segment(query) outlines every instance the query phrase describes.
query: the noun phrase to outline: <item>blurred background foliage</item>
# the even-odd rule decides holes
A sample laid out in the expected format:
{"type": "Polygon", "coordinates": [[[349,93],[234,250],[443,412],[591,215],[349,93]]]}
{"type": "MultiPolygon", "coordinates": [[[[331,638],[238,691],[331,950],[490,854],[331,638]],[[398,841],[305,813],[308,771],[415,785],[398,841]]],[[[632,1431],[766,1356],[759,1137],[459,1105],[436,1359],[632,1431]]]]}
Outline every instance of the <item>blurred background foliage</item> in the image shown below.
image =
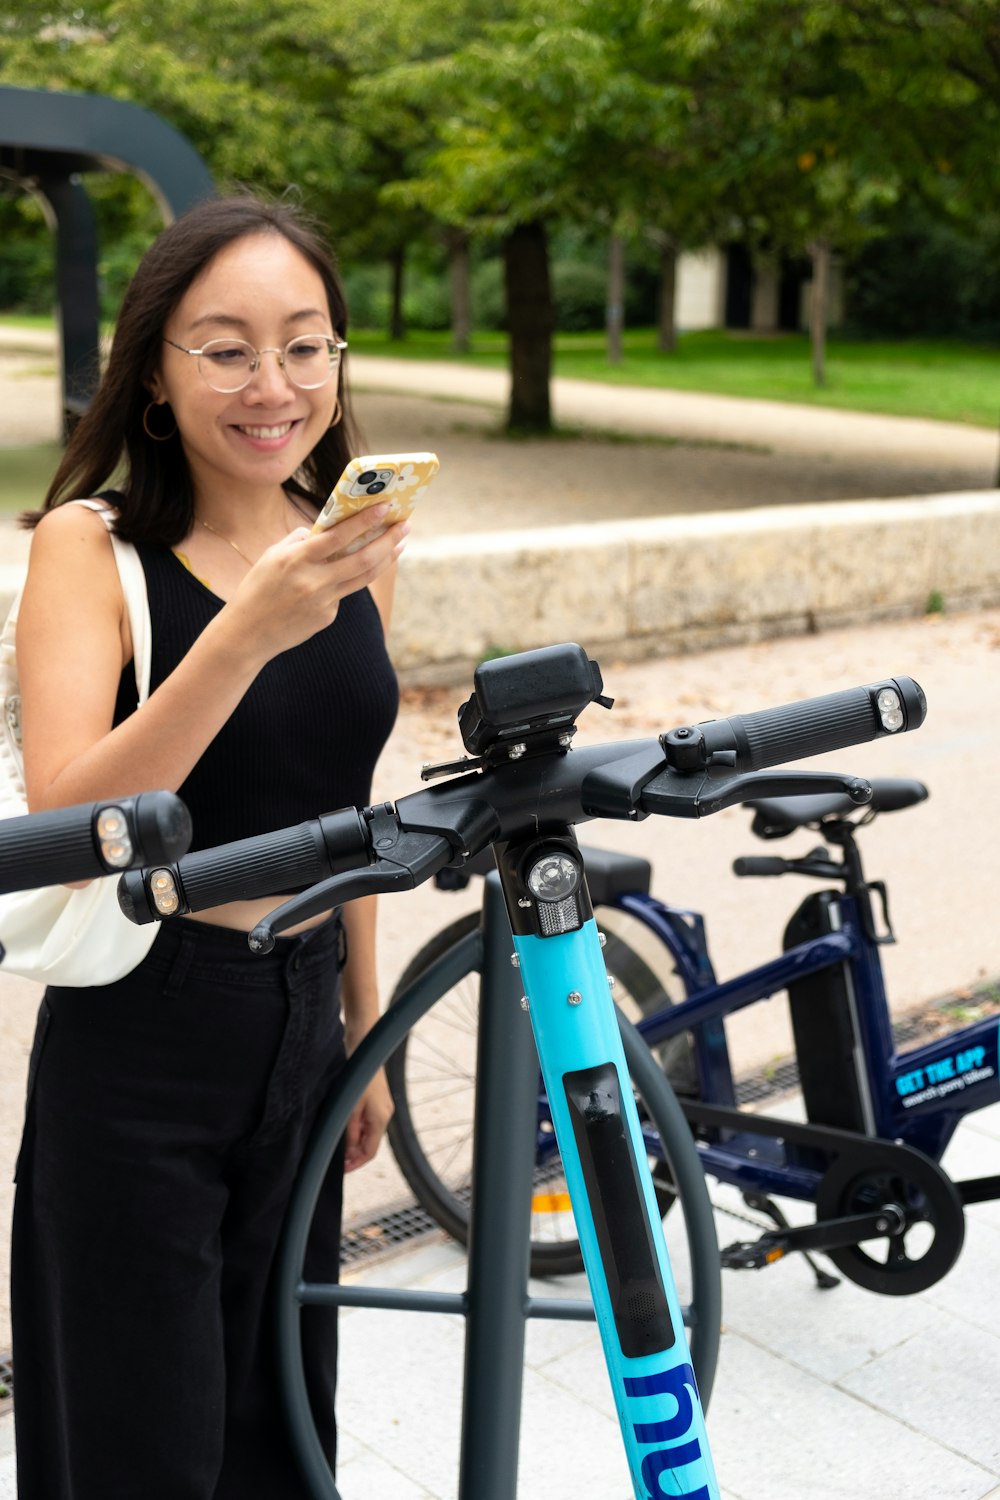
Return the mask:
{"type": "MultiPolygon", "coordinates": [[[[451,330],[456,351],[467,350],[474,330],[507,330],[513,362],[547,378],[553,333],[605,328],[612,360],[625,326],[655,326],[663,355],[674,349],[676,265],[684,249],[740,244],[752,259],[797,259],[824,286],[831,255],[843,267],[846,327],[863,337],[945,335],[988,340],[1000,338],[998,167],[1000,135],[1000,9],[995,0],[550,0],[544,11],[524,0],[239,0],[76,0],[8,0],[0,25],[0,84],[113,94],[155,110],[183,132],[203,155],[221,189],[244,183],[279,194],[293,188],[331,233],[349,289],[354,322],[401,339],[408,330],[451,330]]],[[[52,304],[52,246],[43,214],[22,183],[0,181],[0,310],[42,312],[52,304]]],[[[103,312],[111,320],[131,270],[160,225],[153,199],[136,179],[107,175],[88,183],[99,215],[103,312]]],[[[822,343],[826,312],[822,306],[812,340],[822,343]]]]}

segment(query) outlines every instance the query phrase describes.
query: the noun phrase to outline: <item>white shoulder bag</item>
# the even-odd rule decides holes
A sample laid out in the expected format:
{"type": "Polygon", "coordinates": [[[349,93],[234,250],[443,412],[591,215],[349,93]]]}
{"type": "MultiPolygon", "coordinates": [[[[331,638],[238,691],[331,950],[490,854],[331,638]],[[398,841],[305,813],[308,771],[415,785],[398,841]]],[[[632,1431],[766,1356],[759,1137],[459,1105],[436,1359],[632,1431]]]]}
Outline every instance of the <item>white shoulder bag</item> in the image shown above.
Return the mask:
{"type": "MultiPolygon", "coordinates": [[[[79,987],[109,984],[129,973],[145,957],[159,929],[159,924],[134,925],[122,913],[117,902],[118,875],[108,875],[76,890],[60,885],[0,896],[0,942],[4,950],[0,973],[14,973],[46,984],[79,987]]],[[[20,592],[10,608],[0,639],[0,819],[26,814],[19,684],[14,646],[20,592]]],[[[114,512],[98,501],[74,501],[100,513],[109,531],[130,622],[139,703],[148,698],[151,663],[151,628],[145,577],[136,548],[114,535],[114,512]]]]}

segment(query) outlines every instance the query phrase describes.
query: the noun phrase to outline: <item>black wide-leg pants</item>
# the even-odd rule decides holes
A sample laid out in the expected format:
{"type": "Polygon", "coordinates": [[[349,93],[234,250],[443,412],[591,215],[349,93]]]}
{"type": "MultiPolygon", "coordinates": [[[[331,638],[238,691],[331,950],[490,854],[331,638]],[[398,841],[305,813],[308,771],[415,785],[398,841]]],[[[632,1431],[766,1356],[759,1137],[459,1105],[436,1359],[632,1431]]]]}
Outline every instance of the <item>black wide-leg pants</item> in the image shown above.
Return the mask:
{"type": "MultiPolygon", "coordinates": [[[[266,958],[250,954],[244,934],[188,920],[165,922],[146,960],[125,979],[104,988],[45,991],[29,1071],[27,1116],[17,1176],[12,1259],[15,1407],[19,1498],[25,1500],[298,1500],[306,1495],[286,1436],[277,1389],[271,1277],[284,1214],[309,1132],[345,1057],[338,998],[343,932],[339,917],[298,937],[280,939],[266,958]]],[[[326,1452],[335,1459],[336,1310],[303,1309],[304,1348],[314,1415],[326,1452]]],[[[336,1280],[341,1226],[342,1160],[333,1163],[315,1216],[306,1274],[310,1280],[336,1280]]]]}

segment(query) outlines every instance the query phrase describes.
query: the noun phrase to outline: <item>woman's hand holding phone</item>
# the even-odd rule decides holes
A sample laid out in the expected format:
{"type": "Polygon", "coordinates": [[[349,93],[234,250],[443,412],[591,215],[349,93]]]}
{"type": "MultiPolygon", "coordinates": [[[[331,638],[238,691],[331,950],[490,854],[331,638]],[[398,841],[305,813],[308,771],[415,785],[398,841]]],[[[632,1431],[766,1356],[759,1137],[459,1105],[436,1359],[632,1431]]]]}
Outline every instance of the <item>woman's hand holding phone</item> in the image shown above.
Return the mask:
{"type": "Polygon", "coordinates": [[[407,522],[392,523],[388,501],[347,518],[320,532],[299,528],[267,550],[249,572],[226,607],[245,644],[259,646],[263,662],[301,643],[334,621],[342,598],[367,586],[393,565],[401,552],[410,526],[407,522]],[[368,538],[375,521],[376,534],[368,538]]]}
{"type": "Polygon", "coordinates": [[[433,452],[367,455],[350,460],[312,527],[314,533],[329,529],[348,517],[365,511],[369,512],[369,526],[365,533],[343,550],[357,550],[391,524],[408,519],[419,495],[439,470],[439,460],[433,452]],[[382,511],[380,520],[374,521],[374,509],[386,501],[390,504],[388,511],[382,511]]]}

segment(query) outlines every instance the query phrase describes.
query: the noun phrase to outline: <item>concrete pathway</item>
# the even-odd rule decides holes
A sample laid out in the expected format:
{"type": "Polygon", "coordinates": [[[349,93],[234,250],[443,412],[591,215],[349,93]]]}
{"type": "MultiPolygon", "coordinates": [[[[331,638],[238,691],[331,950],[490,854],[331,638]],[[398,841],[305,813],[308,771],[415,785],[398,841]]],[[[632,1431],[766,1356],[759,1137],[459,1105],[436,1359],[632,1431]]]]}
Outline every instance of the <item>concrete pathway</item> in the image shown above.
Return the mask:
{"type": "MultiPolygon", "coordinates": [[[[350,372],[364,445],[367,452],[437,450],[442,471],[419,505],[415,538],[536,528],[566,524],[834,500],[894,497],[988,489],[996,485],[999,442],[995,432],[974,427],[831,410],[818,407],[558,379],[553,384],[556,419],[590,435],[575,439],[506,440],[499,431],[510,381],[506,371],[352,354],[350,372]]],[[[54,441],[58,431],[58,395],[51,336],[0,329],[0,444],[54,441]]],[[[7,558],[23,559],[27,543],[23,536],[3,543],[7,558]]]]}
{"type": "MultiPolygon", "coordinates": [[[[555,377],[551,383],[555,421],[646,435],[667,435],[727,443],[764,444],[787,451],[881,451],[907,457],[947,460],[958,449],[996,466],[998,454],[997,432],[962,424],[848,411],[818,406],[555,377]]],[[[481,402],[501,406],[509,399],[509,372],[434,361],[412,361],[362,354],[349,355],[352,381],[357,388],[481,402]]]]}
{"type": "MultiPolygon", "coordinates": [[[[953,423],[866,413],[802,404],[596,382],[557,377],[551,381],[555,421],[646,436],[656,435],[730,444],[755,444],[801,453],[830,452],[881,453],[948,463],[959,453],[988,466],[991,480],[997,476],[998,436],[994,430],[953,423]]],[[[348,357],[353,389],[503,407],[509,397],[510,378],[507,370],[478,368],[457,362],[413,360],[354,353],[348,357]]],[[[0,327],[0,352],[56,355],[56,342],[50,331],[0,327]]]]}
{"type": "MultiPolygon", "coordinates": [[[[724,1500],[997,1500],[1000,1495],[1000,1432],[994,1419],[995,1392],[1000,1382],[1000,1304],[990,1291],[1000,1275],[1000,1207],[993,1203],[970,1208],[965,1247],[954,1269],[939,1284],[914,1297],[878,1297],[847,1282],[819,1292],[805,1263],[794,1257],[762,1272],[723,1273],[724,1332],[707,1428],[724,1500]]],[[[457,1317],[356,1309],[342,1315],[339,1409],[342,1436],[339,1484],[344,1500],[454,1500],[458,1467],[463,1329],[457,1317]]],[[[598,1335],[586,1325],[535,1320],[528,1326],[517,1500],[632,1500],[598,1335]]],[[[430,1242],[350,1280],[455,1293],[466,1286],[466,1259],[451,1243],[430,1242]]],[[[1000,1145],[999,1105],[966,1119],[944,1160],[956,1177],[995,1171],[1000,1145]]],[[[533,1285],[534,1295],[585,1295],[583,1277],[533,1285]]],[[[723,1244],[751,1231],[722,1211],[717,1224],[723,1244]]],[[[682,1288],[686,1277],[684,1252],[668,1218],[668,1242],[682,1288]]],[[[740,1207],[736,1194],[712,1191],[725,1207],[740,1207]]]]}

